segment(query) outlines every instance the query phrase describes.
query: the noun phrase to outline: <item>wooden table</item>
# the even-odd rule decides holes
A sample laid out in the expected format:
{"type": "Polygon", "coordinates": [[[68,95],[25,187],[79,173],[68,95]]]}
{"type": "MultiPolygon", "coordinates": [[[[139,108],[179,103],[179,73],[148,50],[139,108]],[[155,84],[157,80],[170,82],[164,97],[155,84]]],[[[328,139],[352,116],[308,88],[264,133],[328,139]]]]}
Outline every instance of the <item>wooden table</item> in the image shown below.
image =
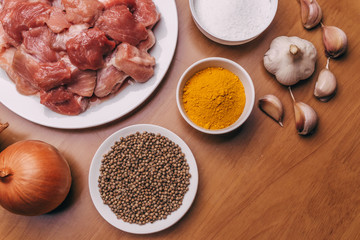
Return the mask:
{"type": "Polygon", "coordinates": [[[338,26],[346,32],[349,40],[349,49],[345,56],[331,62],[331,69],[338,79],[338,91],[335,97],[327,103],[319,102],[312,94],[317,74],[327,64],[322,43],[321,28],[308,31],[301,26],[299,5],[296,1],[279,0],[278,12],[270,28],[257,39],[247,44],[233,47],[220,45],[209,40],[201,34],[192,20],[187,0],[176,0],[179,22],[179,35],[177,49],[168,73],[153,95],[131,115],[102,126],[80,130],[65,130],[49,128],[32,123],[18,116],[0,104],[0,122],[10,122],[10,127],[0,135],[0,148],[3,149],[14,142],[25,139],[40,139],[57,147],[67,158],[72,170],[73,183],[69,196],[60,208],[49,214],[33,217],[17,216],[0,208],[0,239],[199,239],[360,239],[360,102],[358,98],[360,93],[360,29],[359,25],[360,11],[360,1],[350,0],[318,0],[324,13],[324,24],[338,26]],[[93,155],[102,142],[114,132],[124,127],[140,123],[146,123],[160,125],[176,133],[189,145],[195,156],[199,172],[199,183],[197,196],[190,210],[177,224],[159,233],[144,236],[126,233],[111,226],[97,212],[90,198],[88,186],[88,171],[93,155]],[[175,91],[178,79],[186,68],[195,61],[210,56],[226,57],[237,62],[249,72],[255,85],[256,99],[266,94],[275,94],[282,100],[285,108],[284,128],[282,128],[255,107],[248,121],[239,130],[224,136],[209,136],[192,129],[182,118],[176,106],[175,91]],[[313,77],[294,87],[293,92],[297,99],[311,105],[318,113],[320,120],[317,131],[312,136],[302,137],[297,134],[294,123],[294,114],[288,90],[276,82],[263,66],[262,59],[272,40],[279,35],[297,36],[310,40],[318,50],[317,68],[313,77]]]}

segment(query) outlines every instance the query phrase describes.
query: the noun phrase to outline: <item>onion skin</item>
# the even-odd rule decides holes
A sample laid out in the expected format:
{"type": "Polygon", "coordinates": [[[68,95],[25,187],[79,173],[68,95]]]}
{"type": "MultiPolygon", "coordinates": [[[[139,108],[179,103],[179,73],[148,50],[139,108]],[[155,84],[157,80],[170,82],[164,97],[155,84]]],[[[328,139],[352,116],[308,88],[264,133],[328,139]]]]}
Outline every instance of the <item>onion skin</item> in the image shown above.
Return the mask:
{"type": "Polygon", "coordinates": [[[70,189],[72,179],[69,165],[65,159],[56,148],[51,145],[41,141],[35,140],[25,140],[12,144],[0,153],[0,205],[9,211],[16,214],[31,216],[39,215],[47,213],[53,210],[61,204],[65,199],[70,189]]]}
{"type": "Polygon", "coordinates": [[[7,123],[4,124],[0,123],[0,133],[10,125],[7,123]]]}

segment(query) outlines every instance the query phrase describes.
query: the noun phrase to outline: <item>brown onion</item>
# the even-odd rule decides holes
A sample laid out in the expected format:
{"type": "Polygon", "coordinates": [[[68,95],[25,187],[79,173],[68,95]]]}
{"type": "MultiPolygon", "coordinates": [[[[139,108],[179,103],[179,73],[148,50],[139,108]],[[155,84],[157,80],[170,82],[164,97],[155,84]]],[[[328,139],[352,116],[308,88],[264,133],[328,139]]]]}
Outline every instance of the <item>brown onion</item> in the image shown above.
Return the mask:
{"type": "Polygon", "coordinates": [[[44,214],[51,211],[60,205],[66,197],[70,189],[71,183],[71,174],[69,166],[65,159],[55,147],[44,142],[36,140],[25,140],[12,144],[0,153],[0,205],[9,211],[18,214],[31,216],[44,214]]]}
{"type": "Polygon", "coordinates": [[[0,133],[5,129],[7,128],[9,124],[7,123],[4,124],[0,123],[0,133]]]}

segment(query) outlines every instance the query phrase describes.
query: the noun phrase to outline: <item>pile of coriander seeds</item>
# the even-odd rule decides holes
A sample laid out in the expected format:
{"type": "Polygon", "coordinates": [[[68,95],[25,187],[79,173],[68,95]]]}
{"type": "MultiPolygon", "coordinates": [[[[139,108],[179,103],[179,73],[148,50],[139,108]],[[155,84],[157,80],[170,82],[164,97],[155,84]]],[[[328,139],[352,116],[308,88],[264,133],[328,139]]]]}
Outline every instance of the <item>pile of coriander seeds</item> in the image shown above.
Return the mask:
{"type": "Polygon", "coordinates": [[[185,194],[189,189],[190,179],[189,166],[179,146],[163,135],[146,132],[141,133],[137,132],[136,133],[123,137],[112,146],[110,151],[104,155],[101,164],[98,185],[102,200],[115,214],[117,218],[129,223],[144,224],[167,218],[171,213],[178,209],[181,205],[185,194]]]}

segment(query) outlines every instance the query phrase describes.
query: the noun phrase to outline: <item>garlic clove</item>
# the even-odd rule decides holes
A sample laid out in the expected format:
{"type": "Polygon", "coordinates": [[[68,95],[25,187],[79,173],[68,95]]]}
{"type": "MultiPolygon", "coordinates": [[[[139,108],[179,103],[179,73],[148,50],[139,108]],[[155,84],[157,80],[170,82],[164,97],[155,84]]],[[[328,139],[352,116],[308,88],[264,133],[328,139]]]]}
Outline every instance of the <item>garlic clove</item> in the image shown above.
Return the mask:
{"type": "Polygon", "coordinates": [[[326,102],[331,99],[334,95],[336,91],[337,85],[336,77],[335,76],[331,71],[327,69],[323,69],[320,73],[316,83],[315,86],[314,92],[314,96],[318,98],[321,101],[326,102]]]}
{"type": "Polygon", "coordinates": [[[301,10],[301,18],[303,26],[307,29],[311,29],[319,24],[322,18],[322,11],[320,6],[317,2],[316,0],[300,0],[301,10]]]}
{"type": "Polygon", "coordinates": [[[297,102],[294,97],[291,91],[291,90],[290,86],[289,89],[291,96],[293,100],[295,116],[295,124],[299,135],[307,135],[313,132],[313,131],[316,127],[318,122],[318,118],[317,114],[313,108],[306,104],[302,102],[297,102]]]}
{"type": "Polygon", "coordinates": [[[326,68],[321,71],[316,82],[314,90],[314,96],[318,98],[321,101],[326,102],[332,98],[335,94],[337,86],[337,83],[335,75],[330,71],[328,67],[329,63],[329,58],[327,63],[326,68]]]}
{"type": "Polygon", "coordinates": [[[348,43],[347,37],[344,31],[337,27],[333,26],[328,26],[322,25],[323,39],[323,43],[325,48],[325,52],[327,56],[332,58],[336,58],[340,56],[345,53],[347,49],[348,43]]]}
{"type": "Polygon", "coordinates": [[[266,95],[259,99],[258,104],[259,108],[266,114],[274,120],[282,127],[283,127],[282,118],[283,120],[284,111],[282,103],[276,96],[272,95],[268,94],[270,95],[266,95]]]}
{"type": "Polygon", "coordinates": [[[302,102],[298,102],[294,103],[296,127],[299,135],[307,135],[311,133],[315,128],[317,126],[318,118],[316,113],[314,109],[308,105],[302,102]]]}

